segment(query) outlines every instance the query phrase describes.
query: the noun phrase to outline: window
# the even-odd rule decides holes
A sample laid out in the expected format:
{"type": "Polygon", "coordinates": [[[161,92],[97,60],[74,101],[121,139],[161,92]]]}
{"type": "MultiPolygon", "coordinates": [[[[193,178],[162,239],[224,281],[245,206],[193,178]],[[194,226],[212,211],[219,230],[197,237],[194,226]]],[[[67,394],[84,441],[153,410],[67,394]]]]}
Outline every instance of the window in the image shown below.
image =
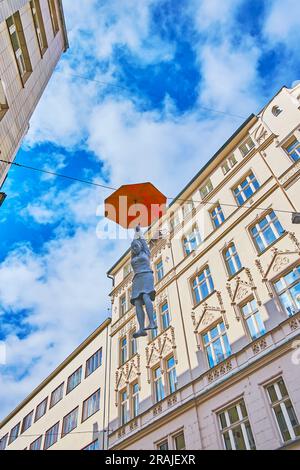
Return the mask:
{"type": "Polygon", "coordinates": [[[245,141],[239,148],[244,158],[246,156],[255,145],[251,137],[248,137],[245,141]]]}
{"type": "Polygon", "coordinates": [[[43,56],[44,53],[48,46],[47,41],[43,19],[39,0],[31,0],[30,3],[33,19],[35,29],[41,55],[43,56]]]}
{"type": "Polygon", "coordinates": [[[133,418],[136,418],[138,416],[139,412],[139,386],[137,382],[136,382],[130,387],[132,388],[131,393],[132,391],[132,412],[133,418]]]}
{"type": "Polygon", "coordinates": [[[81,383],[82,371],[82,367],[81,367],[76,371],[68,378],[67,387],[67,394],[69,393],[81,383]]]}
{"type": "Polygon", "coordinates": [[[158,402],[164,398],[165,396],[163,384],[162,379],[162,374],[160,366],[153,370],[154,380],[154,385],[155,397],[155,401],[158,402]]]}
{"type": "Polygon", "coordinates": [[[293,161],[298,161],[300,158],[300,143],[295,137],[285,148],[285,150],[290,157],[291,157],[293,161]]]}
{"type": "Polygon", "coordinates": [[[52,446],[58,441],[59,429],[59,422],[58,422],[46,432],[45,437],[44,446],[44,450],[46,450],[52,446]]]}
{"type": "Polygon", "coordinates": [[[132,272],[132,268],[130,263],[126,265],[123,270],[123,276],[124,278],[132,272]]]}
{"type": "MultiPolygon", "coordinates": [[[[158,335],[158,328],[150,330],[150,336],[151,340],[154,340],[158,335]]],[[[156,324],[157,322],[157,316],[155,310],[153,313],[153,317],[156,324]]]]}
{"type": "Polygon", "coordinates": [[[210,295],[214,290],[214,286],[209,267],[207,267],[201,272],[200,272],[192,282],[192,285],[195,303],[198,303],[202,301],[210,295]]]}
{"type": "Polygon", "coordinates": [[[272,211],[261,219],[256,225],[251,228],[251,234],[257,248],[260,253],[261,253],[267,248],[275,242],[284,232],[281,224],[278,219],[277,215],[272,211]]]}
{"type": "Polygon", "coordinates": [[[11,431],[9,437],[8,445],[9,445],[17,439],[19,434],[20,424],[19,422],[11,431]]]}
{"type": "Polygon", "coordinates": [[[31,427],[33,418],[33,412],[32,410],[23,420],[21,430],[21,434],[25,432],[25,431],[31,427]]]}
{"type": "Polygon", "coordinates": [[[128,338],[124,337],[120,340],[120,365],[123,365],[127,360],[127,339],[128,338]]]}
{"type": "Polygon", "coordinates": [[[2,82],[0,78],[0,121],[8,109],[8,105],[4,88],[4,87],[2,82]]]}
{"type": "Polygon", "coordinates": [[[218,415],[221,428],[221,432],[224,444],[226,450],[255,450],[256,448],[244,400],[241,401],[223,411],[218,415]]]}
{"type": "Polygon", "coordinates": [[[193,251],[197,249],[201,242],[201,238],[197,227],[195,226],[190,233],[185,236],[183,240],[184,251],[186,255],[188,255],[193,251]]]}
{"type": "Polygon", "coordinates": [[[133,335],[136,331],[137,330],[132,330],[130,333],[130,357],[134,356],[137,352],[137,342],[136,338],[133,337],[133,335]]]}
{"type": "Polygon", "coordinates": [[[298,312],[300,308],[300,266],[298,266],[279,279],[274,285],[277,293],[279,297],[280,301],[288,316],[291,316],[298,312]]]}
{"type": "Polygon", "coordinates": [[[40,436],[40,437],[30,444],[30,448],[28,449],[35,451],[41,450],[42,444],[42,436],[40,436]]]}
{"type": "Polygon", "coordinates": [[[87,377],[90,375],[98,368],[102,365],[102,348],[101,348],[89,358],[86,363],[86,370],[85,377],[87,377]]]}
{"type": "Polygon", "coordinates": [[[182,206],[182,210],[183,216],[184,218],[188,216],[192,211],[194,207],[193,201],[189,201],[187,202],[182,206]]]}
{"type": "Polygon", "coordinates": [[[228,157],[229,158],[225,160],[221,166],[222,170],[224,175],[228,173],[233,167],[237,162],[237,161],[234,155],[232,155],[228,157]]]}
{"type": "Polygon", "coordinates": [[[12,46],[15,56],[19,72],[22,79],[24,83],[32,71],[30,60],[26,43],[22,25],[20,15],[18,11],[15,14],[7,19],[7,24],[10,36],[12,46]]]}
{"type": "Polygon", "coordinates": [[[62,437],[69,433],[77,427],[78,415],[79,406],[77,408],[64,417],[63,421],[62,430],[62,437]]]}
{"type": "Polygon", "coordinates": [[[235,198],[237,202],[240,206],[244,204],[259,188],[260,186],[256,178],[252,172],[245,177],[243,181],[240,182],[233,190],[235,198]]]}
{"type": "Polygon", "coordinates": [[[161,310],[162,328],[163,330],[167,329],[170,325],[170,316],[169,311],[168,302],[166,302],[162,305],[161,310]]]}
{"type": "Polygon", "coordinates": [[[224,360],[231,355],[231,350],[225,329],[224,322],[221,322],[202,336],[203,340],[204,347],[206,352],[209,364],[211,368],[215,366],[224,360]]]}
{"type": "Polygon", "coordinates": [[[200,189],[200,194],[202,199],[204,199],[207,195],[213,191],[213,186],[211,180],[208,180],[200,189]]]}
{"type": "Polygon", "coordinates": [[[185,450],[186,448],[184,434],[183,432],[180,433],[173,437],[174,441],[174,446],[176,450],[185,450]]]}
{"type": "Polygon", "coordinates": [[[157,281],[159,282],[164,276],[164,272],[163,263],[161,259],[155,266],[157,281]]]}
{"type": "Polygon", "coordinates": [[[170,220],[170,227],[171,231],[174,231],[177,226],[178,226],[180,222],[178,212],[174,213],[173,213],[170,220]]]}
{"type": "Polygon", "coordinates": [[[242,265],[238,254],[235,246],[232,242],[224,252],[224,255],[226,266],[229,276],[232,276],[242,269],[242,265]]]}
{"type": "Polygon", "coordinates": [[[44,416],[47,410],[47,408],[48,398],[46,398],[37,406],[36,411],[35,418],[35,422],[39,420],[42,416],[44,416]]]}
{"type": "Polygon", "coordinates": [[[163,441],[158,444],[157,445],[157,450],[165,451],[169,450],[168,440],[167,439],[163,441]]]}
{"type": "Polygon", "coordinates": [[[48,2],[50,13],[51,19],[54,35],[55,36],[59,30],[59,25],[57,12],[56,5],[56,0],[48,0],[48,2]]]}
{"type": "Polygon", "coordinates": [[[93,395],[83,402],[82,422],[86,420],[100,409],[100,389],[93,394],[93,395]]]}
{"type": "Polygon", "coordinates": [[[120,302],[120,316],[122,316],[126,313],[127,309],[127,302],[126,295],[125,293],[122,297],[121,295],[120,302]]]}
{"type": "Polygon", "coordinates": [[[0,450],[5,450],[6,448],[7,443],[8,439],[8,434],[5,435],[5,436],[0,439],[0,450]]]}
{"type": "Polygon", "coordinates": [[[52,392],[50,403],[50,408],[51,408],[57,404],[63,397],[63,393],[64,383],[62,383],[57,389],[52,392]]]}
{"type": "Polygon", "coordinates": [[[210,213],[214,228],[218,228],[225,220],[225,218],[222,209],[220,205],[218,205],[213,209],[212,209],[210,213]]]}
{"type": "Polygon", "coordinates": [[[98,439],[94,441],[83,449],[85,451],[93,451],[100,450],[99,441],[98,439]]]}
{"type": "Polygon", "coordinates": [[[265,326],[263,321],[255,299],[253,299],[250,301],[241,308],[242,313],[247,325],[250,334],[252,339],[255,339],[263,335],[266,331],[265,326]]]}
{"type": "Polygon", "coordinates": [[[128,400],[127,391],[125,390],[120,392],[120,422],[121,426],[125,425],[128,421],[129,417],[128,414],[128,400]]]}
{"type": "Polygon", "coordinates": [[[300,426],[292,404],[290,399],[284,382],[282,377],[275,382],[267,387],[267,390],[272,409],[283,440],[284,442],[295,439],[295,438],[300,436],[300,426]]]}
{"type": "Polygon", "coordinates": [[[176,369],[174,355],[167,360],[167,370],[168,386],[168,390],[170,394],[174,393],[176,390],[177,386],[177,382],[176,369]]]}

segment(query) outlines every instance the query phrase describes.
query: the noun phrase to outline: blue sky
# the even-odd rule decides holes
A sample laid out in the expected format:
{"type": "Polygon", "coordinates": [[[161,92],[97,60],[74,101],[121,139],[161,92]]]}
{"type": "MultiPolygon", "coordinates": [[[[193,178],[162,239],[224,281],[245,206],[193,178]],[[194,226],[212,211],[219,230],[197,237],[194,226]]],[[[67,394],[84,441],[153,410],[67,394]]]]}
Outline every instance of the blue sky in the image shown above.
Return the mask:
{"type": "MultiPolygon", "coordinates": [[[[115,187],[128,182],[152,181],[167,195],[175,195],[252,112],[256,112],[284,85],[289,87],[300,78],[300,8],[298,0],[183,0],[144,0],[140,2],[133,0],[86,0],[84,9],[80,0],[64,0],[64,6],[71,47],[61,60],[32,119],[29,133],[17,157],[21,163],[109,184],[115,187]]],[[[12,168],[4,187],[8,197],[0,211],[1,232],[0,243],[0,339],[7,344],[7,364],[0,367],[0,417],[4,416],[71,352],[84,338],[104,320],[108,313],[110,282],[104,274],[128,246],[126,240],[115,243],[97,239],[96,232],[102,202],[108,191],[19,168],[12,168]]]]}

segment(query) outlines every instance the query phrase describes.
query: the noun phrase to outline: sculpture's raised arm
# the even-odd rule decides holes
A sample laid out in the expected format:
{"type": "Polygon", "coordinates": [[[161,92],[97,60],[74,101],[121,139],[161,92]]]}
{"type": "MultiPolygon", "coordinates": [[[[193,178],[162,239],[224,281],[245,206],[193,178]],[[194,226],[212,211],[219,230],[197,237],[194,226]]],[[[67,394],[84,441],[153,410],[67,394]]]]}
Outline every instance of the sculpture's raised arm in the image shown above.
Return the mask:
{"type": "Polygon", "coordinates": [[[141,243],[143,247],[143,251],[149,256],[150,259],[151,253],[148,244],[142,233],[139,225],[138,225],[135,230],[135,234],[134,238],[139,240],[141,243]]]}

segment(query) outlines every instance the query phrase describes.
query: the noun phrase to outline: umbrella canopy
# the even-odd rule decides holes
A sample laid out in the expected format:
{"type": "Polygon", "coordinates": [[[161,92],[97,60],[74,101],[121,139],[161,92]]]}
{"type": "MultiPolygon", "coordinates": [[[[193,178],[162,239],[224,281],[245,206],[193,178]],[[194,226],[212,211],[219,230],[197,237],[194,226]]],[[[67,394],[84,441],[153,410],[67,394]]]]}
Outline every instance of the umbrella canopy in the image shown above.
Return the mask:
{"type": "Polygon", "coordinates": [[[167,198],[151,183],[146,183],[126,185],[122,186],[105,200],[105,216],[125,228],[135,228],[139,223],[141,227],[148,227],[156,220],[166,213],[166,204],[167,198]]]}

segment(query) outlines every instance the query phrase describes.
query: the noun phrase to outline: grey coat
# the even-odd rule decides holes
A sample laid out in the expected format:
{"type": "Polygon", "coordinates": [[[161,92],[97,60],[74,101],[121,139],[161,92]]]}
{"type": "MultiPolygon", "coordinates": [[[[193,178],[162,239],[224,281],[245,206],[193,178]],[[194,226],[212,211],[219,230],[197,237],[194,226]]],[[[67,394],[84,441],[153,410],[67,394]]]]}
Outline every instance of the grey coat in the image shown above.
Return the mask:
{"type": "Polygon", "coordinates": [[[154,287],[154,277],[153,272],[151,268],[150,261],[150,252],[149,248],[145,239],[141,238],[137,240],[141,243],[142,247],[141,252],[137,255],[132,254],[132,258],[131,263],[133,269],[134,275],[132,287],[131,302],[135,306],[135,300],[142,298],[143,294],[149,294],[152,302],[155,298],[156,293],[154,287]]]}

